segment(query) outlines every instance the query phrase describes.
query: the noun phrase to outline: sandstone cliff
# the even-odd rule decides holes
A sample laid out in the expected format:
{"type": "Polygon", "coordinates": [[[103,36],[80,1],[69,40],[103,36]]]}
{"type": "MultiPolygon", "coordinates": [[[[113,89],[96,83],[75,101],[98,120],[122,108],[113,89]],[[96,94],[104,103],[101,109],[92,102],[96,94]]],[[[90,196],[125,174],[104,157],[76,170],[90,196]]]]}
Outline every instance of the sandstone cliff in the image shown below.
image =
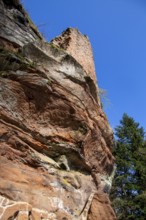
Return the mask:
{"type": "Polygon", "coordinates": [[[96,81],[94,64],[91,46],[88,38],[75,29],[69,28],[60,36],[48,43],[44,40],[24,10],[18,0],[0,0],[0,111],[0,220],[38,220],[42,219],[55,220],[112,220],[116,218],[110,204],[108,196],[113,174],[114,164],[114,159],[111,152],[113,137],[112,131],[109,125],[106,117],[101,108],[96,81]]]}

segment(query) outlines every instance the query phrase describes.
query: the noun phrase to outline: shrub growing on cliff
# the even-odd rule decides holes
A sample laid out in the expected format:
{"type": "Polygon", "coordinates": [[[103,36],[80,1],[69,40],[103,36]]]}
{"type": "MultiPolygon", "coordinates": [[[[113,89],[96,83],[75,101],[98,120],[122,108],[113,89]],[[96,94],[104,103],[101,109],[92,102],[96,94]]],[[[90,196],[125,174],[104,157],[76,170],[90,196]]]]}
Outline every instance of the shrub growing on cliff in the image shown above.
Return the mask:
{"type": "Polygon", "coordinates": [[[146,219],[146,143],[144,133],[144,129],[130,117],[126,114],[124,114],[119,126],[117,126],[115,130],[116,132],[115,134],[117,139],[115,148],[113,153],[114,153],[116,159],[117,169],[111,193],[111,197],[112,203],[116,213],[119,220],[142,220],[146,219]]]}
{"type": "Polygon", "coordinates": [[[108,107],[110,104],[110,100],[108,99],[108,95],[106,90],[101,88],[99,88],[98,92],[98,96],[100,100],[101,104],[101,107],[104,108],[108,107]]]}

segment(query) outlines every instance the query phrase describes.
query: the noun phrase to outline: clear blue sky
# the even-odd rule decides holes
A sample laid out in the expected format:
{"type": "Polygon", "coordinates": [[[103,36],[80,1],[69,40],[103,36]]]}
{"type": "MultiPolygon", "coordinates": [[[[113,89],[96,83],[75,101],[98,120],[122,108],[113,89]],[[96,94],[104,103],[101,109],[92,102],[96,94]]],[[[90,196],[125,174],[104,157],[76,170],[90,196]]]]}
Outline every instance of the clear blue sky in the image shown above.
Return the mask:
{"type": "Polygon", "coordinates": [[[96,71],[99,87],[107,90],[108,100],[105,101],[105,110],[112,128],[118,125],[121,118],[124,112],[131,116],[146,129],[146,0],[65,0],[22,0],[23,5],[38,28],[45,36],[48,41],[58,35],[68,27],[76,27],[84,34],[88,35],[93,48],[96,71]]]}

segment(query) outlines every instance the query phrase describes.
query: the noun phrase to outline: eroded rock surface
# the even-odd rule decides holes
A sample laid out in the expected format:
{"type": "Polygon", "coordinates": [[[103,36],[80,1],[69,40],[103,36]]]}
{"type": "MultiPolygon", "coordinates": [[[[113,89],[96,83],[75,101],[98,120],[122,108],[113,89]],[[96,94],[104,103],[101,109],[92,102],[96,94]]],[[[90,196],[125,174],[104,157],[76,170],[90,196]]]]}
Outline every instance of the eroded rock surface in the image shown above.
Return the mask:
{"type": "MultiPolygon", "coordinates": [[[[1,11],[0,16],[1,23],[0,42],[0,196],[0,219],[5,220],[9,219],[22,220],[36,220],[45,219],[72,220],[116,219],[111,207],[108,197],[113,174],[114,164],[114,159],[111,152],[113,141],[113,134],[106,117],[101,108],[97,87],[95,83],[95,74],[93,58],[91,47],[88,39],[75,29],[68,29],[62,34],[68,37],[68,32],[71,39],[69,43],[71,50],[61,44],[56,44],[56,39],[49,43],[45,42],[38,32],[21,5],[18,0],[6,1],[8,0],[0,0],[1,11]],[[88,45],[89,51],[86,52],[84,58],[84,45],[88,45]],[[80,44],[76,45],[76,35],[80,44]]],[[[67,44],[66,38],[60,41],[67,44]]]]}

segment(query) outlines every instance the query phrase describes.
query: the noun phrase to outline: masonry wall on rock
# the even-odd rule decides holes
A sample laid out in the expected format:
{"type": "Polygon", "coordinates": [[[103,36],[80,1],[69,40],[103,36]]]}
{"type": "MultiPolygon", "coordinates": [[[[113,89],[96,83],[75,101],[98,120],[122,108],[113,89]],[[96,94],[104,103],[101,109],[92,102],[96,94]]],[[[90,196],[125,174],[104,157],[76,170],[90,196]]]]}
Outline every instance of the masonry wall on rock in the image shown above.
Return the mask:
{"type": "Polygon", "coordinates": [[[96,76],[94,62],[92,48],[89,40],[87,36],[85,35],[83,35],[76,29],[69,28],[62,33],[62,34],[51,41],[53,44],[65,50],[71,55],[81,64],[84,69],[94,81],[96,84],[96,76]]]}

